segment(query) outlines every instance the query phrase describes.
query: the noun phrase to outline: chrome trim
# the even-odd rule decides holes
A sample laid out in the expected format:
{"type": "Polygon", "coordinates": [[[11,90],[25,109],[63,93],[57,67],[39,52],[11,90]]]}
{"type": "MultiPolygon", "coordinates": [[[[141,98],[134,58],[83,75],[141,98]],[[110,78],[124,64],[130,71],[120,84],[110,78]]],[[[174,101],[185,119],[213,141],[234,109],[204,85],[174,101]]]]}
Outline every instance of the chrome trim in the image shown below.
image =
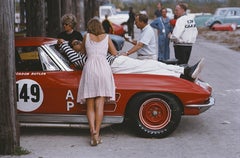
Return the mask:
{"type": "Polygon", "coordinates": [[[43,48],[44,52],[48,54],[52,60],[57,64],[62,71],[74,71],[71,69],[67,66],[65,64],[55,53],[50,47],[51,44],[46,45],[48,44],[40,46],[43,48]]]}
{"type": "MultiPolygon", "coordinates": [[[[23,127],[54,127],[52,128],[56,127],[71,128],[84,128],[88,129],[89,128],[89,124],[79,124],[63,123],[59,124],[61,123],[20,123],[20,126],[23,127]]],[[[109,126],[111,126],[111,124],[102,124],[101,127],[102,128],[109,126]]]]}
{"type": "Polygon", "coordinates": [[[196,104],[186,105],[187,108],[199,108],[200,109],[200,113],[204,112],[214,105],[215,103],[215,99],[212,97],[210,97],[208,102],[205,104],[196,104]]]}
{"type": "MultiPolygon", "coordinates": [[[[73,124],[88,123],[88,120],[86,115],[74,115],[56,114],[18,114],[18,116],[17,116],[20,123],[46,123],[69,124],[73,124]]],[[[124,116],[104,116],[102,124],[113,124],[122,123],[124,120],[124,116]]]]}

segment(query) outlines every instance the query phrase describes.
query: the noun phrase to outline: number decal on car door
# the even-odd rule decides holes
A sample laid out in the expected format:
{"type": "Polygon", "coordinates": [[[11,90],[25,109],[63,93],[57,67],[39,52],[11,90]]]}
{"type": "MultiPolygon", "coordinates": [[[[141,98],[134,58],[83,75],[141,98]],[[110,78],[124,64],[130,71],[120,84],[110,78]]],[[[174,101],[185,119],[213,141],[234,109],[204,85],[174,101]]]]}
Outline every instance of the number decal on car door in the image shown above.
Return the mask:
{"type": "Polygon", "coordinates": [[[33,111],[40,107],[43,101],[43,92],[41,87],[36,81],[28,79],[21,79],[23,80],[18,80],[16,83],[17,101],[17,109],[21,111],[28,112],[33,111]]]}

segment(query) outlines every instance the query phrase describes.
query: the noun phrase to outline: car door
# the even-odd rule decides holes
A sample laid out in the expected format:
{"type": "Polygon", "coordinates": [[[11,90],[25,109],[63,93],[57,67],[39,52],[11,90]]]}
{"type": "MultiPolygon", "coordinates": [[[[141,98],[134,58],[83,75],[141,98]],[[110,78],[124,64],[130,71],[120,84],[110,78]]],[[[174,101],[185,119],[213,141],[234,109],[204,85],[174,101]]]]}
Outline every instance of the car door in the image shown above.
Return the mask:
{"type": "Polygon", "coordinates": [[[81,109],[74,105],[76,104],[75,99],[76,101],[77,86],[80,79],[81,71],[61,71],[59,67],[53,59],[49,57],[45,50],[40,47],[26,47],[16,47],[16,85],[17,103],[17,107],[20,112],[29,113],[55,114],[80,113],[81,109]]]}
{"type": "MultiPolygon", "coordinates": [[[[81,76],[81,70],[67,71],[63,71],[59,66],[54,58],[53,52],[49,51],[50,47],[22,47],[16,48],[16,68],[17,66],[16,78],[17,107],[20,113],[43,114],[82,114],[86,115],[86,104],[81,105],[76,102],[77,96],[77,92],[81,76]]],[[[104,112],[107,114],[114,114],[118,108],[116,102],[107,102],[104,108],[104,112]]]]}

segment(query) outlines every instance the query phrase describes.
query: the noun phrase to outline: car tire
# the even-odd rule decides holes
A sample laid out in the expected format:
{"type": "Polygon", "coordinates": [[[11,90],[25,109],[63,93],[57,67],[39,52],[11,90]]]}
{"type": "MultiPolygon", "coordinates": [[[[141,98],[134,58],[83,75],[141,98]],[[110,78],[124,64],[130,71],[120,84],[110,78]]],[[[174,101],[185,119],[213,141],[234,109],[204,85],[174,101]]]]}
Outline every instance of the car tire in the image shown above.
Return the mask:
{"type": "Polygon", "coordinates": [[[169,94],[161,93],[144,93],[134,97],[131,101],[129,105],[130,105],[128,109],[128,117],[131,124],[131,125],[140,137],[150,137],[161,138],[165,137],[169,135],[176,129],[179,124],[181,119],[182,109],[179,102],[178,101],[175,97],[169,94]]]}

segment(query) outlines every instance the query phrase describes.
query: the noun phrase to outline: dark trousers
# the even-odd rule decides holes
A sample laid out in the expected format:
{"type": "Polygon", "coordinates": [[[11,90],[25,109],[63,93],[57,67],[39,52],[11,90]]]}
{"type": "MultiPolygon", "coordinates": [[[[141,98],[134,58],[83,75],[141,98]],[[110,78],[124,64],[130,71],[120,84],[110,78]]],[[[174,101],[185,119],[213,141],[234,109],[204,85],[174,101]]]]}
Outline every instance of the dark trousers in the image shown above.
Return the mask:
{"type": "Polygon", "coordinates": [[[178,64],[188,64],[189,59],[191,54],[192,46],[186,46],[174,45],[175,58],[178,59],[178,64]]]}
{"type": "Polygon", "coordinates": [[[134,23],[128,23],[128,35],[131,36],[132,39],[134,39],[134,23]]]}

